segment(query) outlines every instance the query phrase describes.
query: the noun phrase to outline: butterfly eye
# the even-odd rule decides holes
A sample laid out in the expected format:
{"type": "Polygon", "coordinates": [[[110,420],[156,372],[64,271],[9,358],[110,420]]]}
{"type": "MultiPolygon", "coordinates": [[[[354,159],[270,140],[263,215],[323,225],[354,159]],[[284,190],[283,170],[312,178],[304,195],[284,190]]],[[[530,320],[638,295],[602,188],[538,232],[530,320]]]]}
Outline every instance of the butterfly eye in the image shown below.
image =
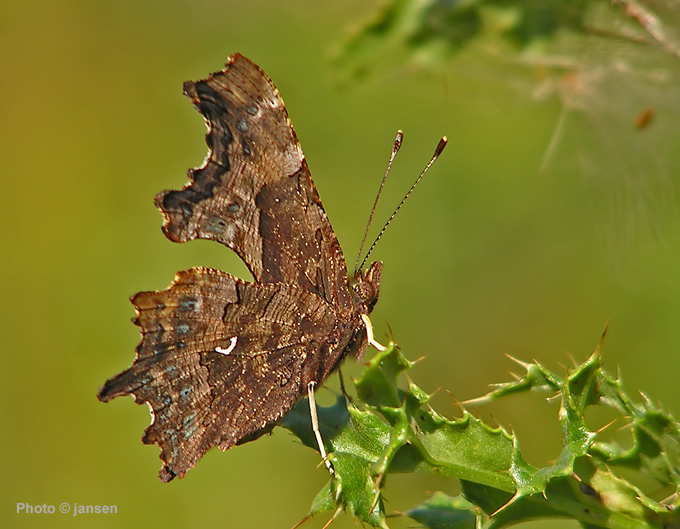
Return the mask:
{"type": "Polygon", "coordinates": [[[359,281],[352,287],[362,302],[370,304],[376,296],[375,291],[373,287],[369,282],[365,281],[359,281]]]}

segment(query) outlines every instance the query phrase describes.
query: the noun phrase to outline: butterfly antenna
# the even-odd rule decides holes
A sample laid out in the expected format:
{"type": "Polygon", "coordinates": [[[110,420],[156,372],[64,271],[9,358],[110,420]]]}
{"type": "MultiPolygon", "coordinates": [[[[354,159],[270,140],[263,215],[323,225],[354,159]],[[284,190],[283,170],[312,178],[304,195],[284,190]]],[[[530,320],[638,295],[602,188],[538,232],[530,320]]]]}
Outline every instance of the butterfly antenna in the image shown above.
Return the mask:
{"type": "MultiPolygon", "coordinates": [[[[360,269],[359,262],[373,218],[375,210],[393,162],[402,144],[403,136],[403,132],[398,129],[394,142],[390,157],[383,178],[381,182],[372,207],[359,250],[356,258],[354,272],[355,277],[360,269]]],[[[364,266],[365,258],[361,265],[364,266]]]]}
{"type": "MultiPolygon", "coordinates": [[[[448,142],[448,137],[442,137],[437,146],[432,157],[406,194],[387,221],[372,244],[360,265],[356,270],[363,268],[363,267],[371,253],[391,222],[424,176],[429,169],[441,154],[448,142]]],[[[391,163],[394,156],[391,157],[390,164],[391,163]]]]}

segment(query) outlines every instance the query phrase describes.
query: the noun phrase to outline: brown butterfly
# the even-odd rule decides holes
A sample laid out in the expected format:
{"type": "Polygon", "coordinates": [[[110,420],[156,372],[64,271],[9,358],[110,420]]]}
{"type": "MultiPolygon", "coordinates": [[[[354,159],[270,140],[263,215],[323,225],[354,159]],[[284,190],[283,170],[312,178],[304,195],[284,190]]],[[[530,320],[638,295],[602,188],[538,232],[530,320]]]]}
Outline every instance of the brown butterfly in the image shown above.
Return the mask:
{"type": "Polygon", "coordinates": [[[269,77],[248,59],[238,54],[231,57],[224,69],[201,81],[184,83],[184,92],[207,121],[209,153],[201,167],[189,170],[189,183],[181,190],[161,192],[154,201],[164,217],[163,233],[177,243],[199,238],[216,240],[237,252],[255,278],[252,284],[216,269],[196,268],[179,272],[167,290],[137,293],[131,300],[138,316],[132,321],[141,328],[142,339],[131,367],[105,383],[97,396],[104,402],[121,395],[133,395],[137,403],[148,403],[153,419],[143,438],[143,443],[160,445],[163,464],[159,476],[166,482],[185,475],[210,447],[218,446],[223,450],[265,434],[303,396],[325,381],[347,356],[361,357],[373,335],[368,317],[377,300],[382,263],[374,262],[366,270],[349,279],[344,256],[315,188],[301,148],[280,95],[269,77]]]}

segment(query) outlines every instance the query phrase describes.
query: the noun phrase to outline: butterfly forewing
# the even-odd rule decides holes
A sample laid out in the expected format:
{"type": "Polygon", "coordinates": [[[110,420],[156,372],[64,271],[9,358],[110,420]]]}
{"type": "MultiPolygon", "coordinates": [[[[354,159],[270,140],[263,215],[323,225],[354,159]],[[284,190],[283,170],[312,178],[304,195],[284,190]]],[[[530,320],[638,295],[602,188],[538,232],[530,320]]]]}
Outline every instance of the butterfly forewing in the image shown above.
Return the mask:
{"type": "Polygon", "coordinates": [[[185,83],[184,91],[207,122],[209,154],[201,167],[189,171],[190,182],[183,190],[160,193],[155,201],[165,218],[164,232],[172,241],[182,242],[197,238],[212,239],[227,245],[239,254],[257,281],[291,283],[317,293],[329,302],[351,308],[346,282],[347,273],[343,255],[314,186],[300,145],[278,91],[265,73],[245,57],[236,54],[223,70],[202,81],[185,83]]]}

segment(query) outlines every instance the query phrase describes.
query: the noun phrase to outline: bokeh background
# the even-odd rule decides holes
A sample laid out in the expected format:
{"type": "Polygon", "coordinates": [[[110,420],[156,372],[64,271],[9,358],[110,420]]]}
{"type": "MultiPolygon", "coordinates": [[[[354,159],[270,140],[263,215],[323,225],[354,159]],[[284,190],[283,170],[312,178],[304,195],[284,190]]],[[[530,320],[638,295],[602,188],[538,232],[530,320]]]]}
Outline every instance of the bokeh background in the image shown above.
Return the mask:
{"type": "MultiPolygon", "coordinates": [[[[439,390],[432,403],[443,414],[460,414],[456,401],[477,397],[516,369],[506,355],[539,360],[558,372],[592,353],[609,321],[603,352],[607,369],[620,373],[630,394],[639,390],[679,414],[680,240],[677,185],[680,155],[677,24],[651,37],[632,12],[613,38],[594,41],[579,28],[557,46],[557,32],[502,34],[522,9],[500,11],[489,1],[484,28],[447,11],[424,13],[410,3],[287,1],[35,1],[3,3],[0,19],[2,82],[0,86],[0,208],[3,232],[0,397],[1,526],[6,527],[290,527],[302,517],[328,476],[315,454],[284,430],[224,453],[213,450],[182,480],[163,485],[157,477],[159,448],[139,442],[149,418],[147,409],[122,398],[104,406],[95,398],[101,383],[130,364],[139,338],[128,297],[140,290],[165,289],[177,270],[203,264],[249,277],[237,257],[215,243],[171,244],[162,234],[153,196],[162,189],[182,187],[189,167],[200,165],[205,153],[204,123],[181,92],[182,82],[221,69],[229,53],[242,52],[266,70],[283,95],[331,221],[352,264],[397,128],[406,137],[377,212],[377,231],[430,156],[441,134],[450,137],[448,148],[394,222],[372,256],[385,262],[380,301],[372,317],[378,336],[385,340],[389,328],[409,358],[425,357],[410,374],[425,391],[439,390]],[[117,505],[116,515],[15,514],[18,503],[117,505]]],[[[561,450],[556,405],[538,396],[507,400],[491,408],[472,408],[488,421],[514,430],[530,463],[544,466],[561,450]]],[[[406,511],[436,490],[456,493],[456,481],[417,476],[391,476],[387,487],[388,512],[406,511]]],[[[414,527],[413,520],[392,518],[391,527],[414,527]]],[[[340,516],[335,527],[355,527],[349,517],[340,516]]],[[[307,525],[320,528],[328,518],[318,517],[307,525]]],[[[347,365],[346,375],[357,375],[361,366],[347,365]]],[[[321,390],[319,399],[331,401],[331,392],[321,390]]]]}

